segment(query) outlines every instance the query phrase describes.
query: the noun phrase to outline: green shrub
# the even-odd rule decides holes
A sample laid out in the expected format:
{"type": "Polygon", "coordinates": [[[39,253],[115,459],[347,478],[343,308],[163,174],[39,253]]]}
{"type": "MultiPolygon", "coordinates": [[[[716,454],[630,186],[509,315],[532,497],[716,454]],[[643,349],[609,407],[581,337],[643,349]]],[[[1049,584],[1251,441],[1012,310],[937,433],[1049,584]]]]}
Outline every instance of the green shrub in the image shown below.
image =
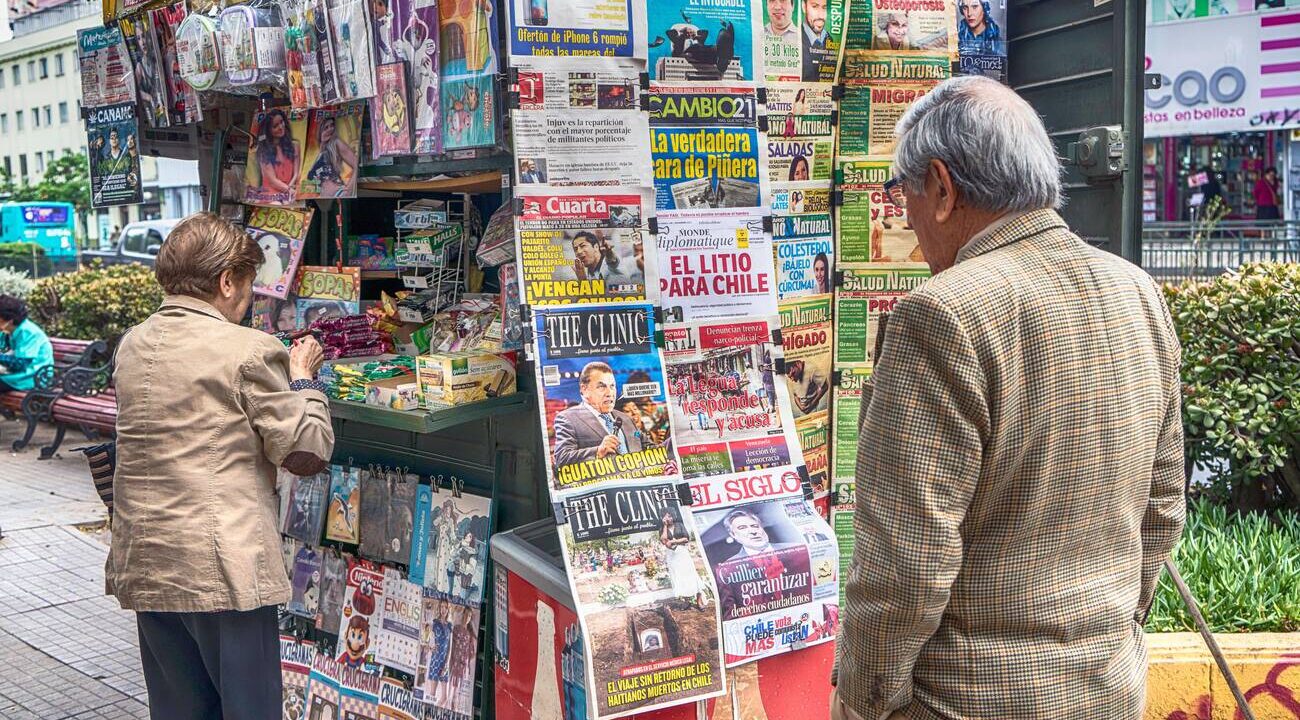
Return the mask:
{"type": "MultiPolygon", "coordinates": [[[[1189,504],[1188,522],[1182,539],[1174,552],[1174,560],[1213,632],[1290,632],[1300,630],[1300,515],[1286,510],[1277,511],[1272,517],[1262,513],[1238,513],[1202,499],[1189,504]]],[[[1195,625],[1167,574],[1162,575],[1146,628],[1154,632],[1196,631],[1195,625]]]]}
{"type": "Polygon", "coordinates": [[[15,270],[0,266],[0,295],[5,295],[13,297],[26,298],[34,286],[34,282],[25,271],[15,270]]]}
{"type": "Polygon", "coordinates": [[[144,320],[158,308],[163,298],[163,293],[155,278],[153,270],[137,264],[104,266],[97,261],[90,266],[75,272],[57,275],[38,281],[28,298],[33,317],[51,337],[88,340],[106,339],[112,346],[125,331],[144,320]]]}
{"type": "Polygon", "coordinates": [[[21,242],[0,244],[0,267],[28,273],[31,277],[45,277],[53,274],[53,263],[39,244],[21,242]]]}
{"type": "Polygon", "coordinates": [[[1300,509],[1300,331],[1300,266],[1288,264],[1253,264],[1207,283],[1189,283],[1166,289],[1167,300],[1183,347],[1184,425],[1190,459],[1207,465],[1226,460],[1226,472],[1217,474],[1208,490],[1218,500],[1245,509],[1261,509],[1289,505],[1300,509]]]}

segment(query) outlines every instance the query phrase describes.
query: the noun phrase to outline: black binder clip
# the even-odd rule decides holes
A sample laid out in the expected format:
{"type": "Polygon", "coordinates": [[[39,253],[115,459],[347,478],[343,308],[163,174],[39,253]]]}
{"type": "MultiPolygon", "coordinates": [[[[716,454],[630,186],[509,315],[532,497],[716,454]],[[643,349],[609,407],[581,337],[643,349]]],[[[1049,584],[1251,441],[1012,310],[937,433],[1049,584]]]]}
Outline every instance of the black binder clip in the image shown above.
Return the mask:
{"type": "Polygon", "coordinates": [[[647,220],[647,227],[650,234],[655,235],[659,235],[659,228],[657,218],[652,217],[647,220]]]}
{"type": "Polygon", "coordinates": [[[693,505],[694,500],[690,485],[686,482],[681,482],[676,485],[676,488],[679,504],[683,506],[689,506],[693,505]]]}

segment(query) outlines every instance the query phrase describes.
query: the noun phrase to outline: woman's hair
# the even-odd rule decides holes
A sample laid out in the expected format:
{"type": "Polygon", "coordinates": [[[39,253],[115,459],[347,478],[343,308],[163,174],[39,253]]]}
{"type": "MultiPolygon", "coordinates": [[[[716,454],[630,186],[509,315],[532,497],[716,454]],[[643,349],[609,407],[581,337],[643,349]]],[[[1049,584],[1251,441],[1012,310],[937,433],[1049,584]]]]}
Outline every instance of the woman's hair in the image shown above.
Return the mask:
{"type": "Polygon", "coordinates": [[[804,170],[811,178],[811,173],[809,163],[807,157],[803,155],[796,155],[791,162],[788,173],[788,180],[794,180],[799,166],[802,165],[804,170]]]}
{"type": "Polygon", "coordinates": [[[291,161],[296,160],[291,128],[288,118],[284,111],[277,108],[269,111],[265,114],[259,128],[263,137],[259,139],[257,147],[257,159],[259,163],[274,165],[276,161],[276,143],[271,136],[271,127],[274,118],[278,117],[284,124],[284,136],[278,141],[278,145],[285,158],[291,161]]]}
{"type": "Polygon", "coordinates": [[[249,235],[230,222],[211,212],[200,212],[189,216],[176,225],[161,248],[155,263],[155,275],[166,294],[192,296],[207,300],[217,295],[221,275],[228,271],[236,278],[245,279],[253,276],[264,261],[263,251],[249,235]]]}
{"type": "Polygon", "coordinates": [[[11,322],[16,326],[23,323],[28,318],[28,312],[27,305],[25,301],[17,297],[6,295],[0,295],[0,320],[11,322]]]}

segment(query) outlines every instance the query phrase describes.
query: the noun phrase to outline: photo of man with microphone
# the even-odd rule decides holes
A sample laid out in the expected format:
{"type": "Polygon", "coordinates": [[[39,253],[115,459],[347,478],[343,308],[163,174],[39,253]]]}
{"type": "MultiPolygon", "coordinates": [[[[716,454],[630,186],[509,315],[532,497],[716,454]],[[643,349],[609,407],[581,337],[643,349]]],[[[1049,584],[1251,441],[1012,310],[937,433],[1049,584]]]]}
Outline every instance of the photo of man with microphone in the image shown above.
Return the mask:
{"type": "Polygon", "coordinates": [[[579,378],[579,391],[583,401],[558,413],[554,422],[554,464],[557,471],[567,465],[617,455],[639,452],[643,449],[643,435],[629,415],[613,407],[618,396],[614,370],[606,362],[594,361],[584,365],[579,378]]]}

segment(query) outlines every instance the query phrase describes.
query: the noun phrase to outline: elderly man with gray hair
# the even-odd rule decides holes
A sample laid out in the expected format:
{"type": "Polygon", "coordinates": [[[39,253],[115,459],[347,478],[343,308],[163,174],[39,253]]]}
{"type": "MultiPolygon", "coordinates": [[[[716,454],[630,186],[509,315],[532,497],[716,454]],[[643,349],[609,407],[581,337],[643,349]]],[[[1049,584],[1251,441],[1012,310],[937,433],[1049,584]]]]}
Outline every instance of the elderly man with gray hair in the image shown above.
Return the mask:
{"type": "Polygon", "coordinates": [[[1143,715],[1146,661],[1143,627],[1162,565],[1181,533],[1185,513],[1178,343],[1158,288],[1143,271],[1078,239],[1054,210],[1061,204],[1059,162],[1043,125],[1031,107],[1014,92],[987,78],[969,77],[944,81],[899,121],[896,175],[888,187],[890,200],[905,207],[934,277],[898,303],[889,319],[860,421],[853,565],[846,569],[846,605],[839,639],[833,717],[850,719],[1049,718],[1136,720],[1143,715]]]}

